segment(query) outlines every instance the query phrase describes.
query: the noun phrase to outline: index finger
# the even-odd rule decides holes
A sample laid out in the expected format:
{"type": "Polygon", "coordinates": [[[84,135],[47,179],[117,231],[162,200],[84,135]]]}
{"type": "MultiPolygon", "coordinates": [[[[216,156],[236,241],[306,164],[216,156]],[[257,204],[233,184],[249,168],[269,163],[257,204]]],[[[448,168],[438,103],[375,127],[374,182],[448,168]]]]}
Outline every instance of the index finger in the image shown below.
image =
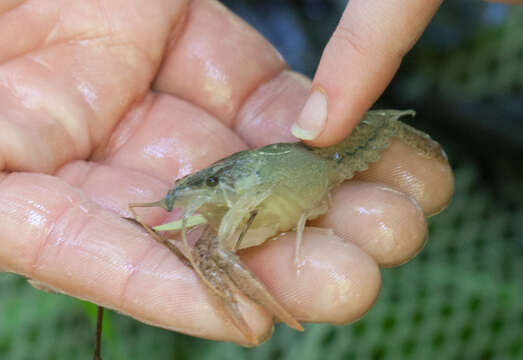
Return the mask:
{"type": "Polygon", "coordinates": [[[293,129],[293,134],[315,146],[327,146],[337,143],[347,136],[388,85],[399,66],[403,57],[415,43],[440,5],[443,0],[394,0],[384,1],[350,0],[338,25],[324,51],[313,82],[313,89],[306,104],[293,129]]]}

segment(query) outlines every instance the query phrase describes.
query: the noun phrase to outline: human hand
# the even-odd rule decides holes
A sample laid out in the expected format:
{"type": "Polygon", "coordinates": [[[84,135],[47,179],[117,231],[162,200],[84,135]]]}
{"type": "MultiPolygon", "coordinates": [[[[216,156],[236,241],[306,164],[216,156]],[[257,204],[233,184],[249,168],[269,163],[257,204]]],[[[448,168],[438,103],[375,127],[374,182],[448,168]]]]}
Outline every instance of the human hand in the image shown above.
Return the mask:
{"type": "MultiPolygon", "coordinates": [[[[135,0],[98,2],[39,0],[16,0],[0,4],[0,121],[0,267],[44,283],[64,293],[107,306],[151,324],[202,337],[244,343],[242,336],[212,305],[211,298],[195,273],[138,227],[120,217],[129,215],[127,203],[159,200],[175,180],[239,150],[278,141],[294,141],[289,128],[303,106],[310,84],[308,79],[287,70],[284,61],[261,36],[216,2],[157,0],[153,4],[135,0]]],[[[397,141],[356,181],[348,182],[334,193],[332,210],[315,224],[334,229],[336,237],[306,230],[301,254],[305,262],[298,278],[294,264],[294,233],[240,253],[243,259],[286,309],[302,321],[346,323],[360,317],[374,304],[380,285],[379,266],[393,266],[409,260],[423,246],[426,234],[425,216],[438,212],[447,204],[452,193],[452,175],[448,165],[422,158],[397,141]]],[[[244,299],[240,304],[250,326],[260,338],[271,333],[272,317],[258,306],[244,299]]],[[[167,214],[156,208],[139,213],[149,225],[166,221],[167,214]]]]}
{"type": "MultiPolygon", "coordinates": [[[[443,0],[395,0],[383,1],[351,0],[347,5],[339,23],[323,52],[313,83],[310,98],[293,127],[293,134],[314,146],[327,146],[337,143],[348,135],[362,118],[364,113],[371,107],[388,85],[397,71],[404,56],[418,40],[443,0]]],[[[502,2],[512,4],[523,3],[523,0],[498,0],[502,2]]]]}

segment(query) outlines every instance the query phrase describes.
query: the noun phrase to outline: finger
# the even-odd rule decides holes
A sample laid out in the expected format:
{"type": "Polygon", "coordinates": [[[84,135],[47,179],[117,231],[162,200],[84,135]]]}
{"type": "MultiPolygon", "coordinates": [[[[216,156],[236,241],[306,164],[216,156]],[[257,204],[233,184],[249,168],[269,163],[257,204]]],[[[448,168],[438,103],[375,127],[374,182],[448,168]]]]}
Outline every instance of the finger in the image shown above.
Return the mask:
{"type": "Polygon", "coordinates": [[[173,184],[176,179],[194,172],[210,164],[235,152],[246,149],[246,145],[242,141],[235,133],[218,120],[201,109],[187,102],[168,95],[149,95],[144,102],[123,118],[119,125],[113,133],[104,153],[93,159],[109,165],[137,170],[154,177],[168,184],[173,184]]]}
{"type": "Polygon", "coordinates": [[[363,316],[373,305],[378,295],[381,284],[379,268],[370,256],[352,243],[344,243],[334,236],[329,237],[315,231],[306,229],[304,233],[300,254],[302,262],[298,271],[295,262],[295,232],[279,237],[273,241],[267,241],[263,245],[251,248],[241,252],[242,257],[256,275],[267,287],[271,294],[300,321],[311,322],[324,322],[336,324],[346,324],[363,316]]]}
{"type": "Polygon", "coordinates": [[[332,207],[327,214],[312,222],[311,225],[331,229],[344,240],[355,244],[375,259],[380,266],[394,266],[404,263],[416,255],[424,246],[427,233],[427,226],[424,214],[422,210],[413,198],[402,192],[382,184],[350,181],[334,191],[332,195],[332,207]]]}
{"type": "Polygon", "coordinates": [[[104,144],[116,123],[129,107],[144,96],[161,61],[162,51],[173,24],[180,20],[184,7],[182,1],[174,2],[165,0],[155,2],[155,7],[128,1],[123,7],[115,1],[105,1],[103,7],[90,3],[68,2],[62,6],[59,2],[42,2],[34,6],[30,0],[2,15],[0,19],[0,33],[11,35],[0,38],[0,119],[2,126],[0,133],[0,167],[7,170],[52,172],[69,160],[86,158],[104,144]]]}
{"type": "Polygon", "coordinates": [[[413,197],[423,210],[426,216],[432,216],[443,210],[450,202],[454,189],[454,178],[445,154],[436,158],[427,158],[413,151],[411,147],[393,138],[391,144],[380,156],[380,160],[369,165],[368,170],[355,174],[355,179],[366,181],[384,183],[392,186],[413,197]]]}
{"type": "Polygon", "coordinates": [[[259,85],[273,78],[286,67],[285,62],[274,48],[256,31],[218,2],[213,0],[196,0],[191,2],[182,32],[175,37],[154,85],[155,89],[177,96],[203,108],[226,124],[231,125],[242,103],[259,85]]]}
{"type": "Polygon", "coordinates": [[[252,147],[257,147],[280,142],[296,142],[300,140],[291,134],[291,126],[301,111],[311,84],[309,79],[298,73],[285,70],[273,79],[261,85],[246,99],[239,112],[234,124],[234,129],[247,144],[252,147]]]}
{"type": "Polygon", "coordinates": [[[386,87],[397,70],[403,57],[418,39],[441,3],[441,0],[402,0],[380,1],[355,0],[349,2],[340,22],[325,49],[313,81],[313,90],[304,108],[293,129],[293,134],[316,146],[327,146],[339,142],[352,130],[386,87]]]}

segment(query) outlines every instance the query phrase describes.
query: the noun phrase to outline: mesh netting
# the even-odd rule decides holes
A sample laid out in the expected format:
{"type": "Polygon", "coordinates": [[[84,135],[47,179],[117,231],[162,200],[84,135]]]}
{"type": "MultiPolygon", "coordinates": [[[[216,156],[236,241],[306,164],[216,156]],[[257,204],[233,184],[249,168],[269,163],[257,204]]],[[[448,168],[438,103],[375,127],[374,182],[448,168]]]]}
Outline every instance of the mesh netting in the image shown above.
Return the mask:
{"type": "Polygon", "coordinates": [[[481,29],[475,36],[458,48],[452,49],[447,53],[436,47],[426,47],[418,51],[416,68],[410,70],[418,75],[409,78],[405,84],[405,92],[410,94],[411,98],[423,98],[435,87],[440,90],[439,95],[451,101],[459,100],[484,100],[491,96],[506,95],[511,92],[517,90],[521,91],[523,82],[523,46],[522,34],[523,22],[523,7],[513,7],[506,10],[503,26],[494,26],[481,29]]]}

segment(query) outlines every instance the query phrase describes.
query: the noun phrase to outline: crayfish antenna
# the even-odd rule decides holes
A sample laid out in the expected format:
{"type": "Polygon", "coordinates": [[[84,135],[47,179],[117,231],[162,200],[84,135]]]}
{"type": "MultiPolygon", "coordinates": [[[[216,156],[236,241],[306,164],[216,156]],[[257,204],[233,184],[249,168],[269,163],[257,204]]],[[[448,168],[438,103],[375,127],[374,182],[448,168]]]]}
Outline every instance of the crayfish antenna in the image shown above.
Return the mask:
{"type": "Polygon", "coordinates": [[[137,223],[143,227],[155,240],[164,245],[172,252],[186,265],[191,266],[191,261],[174,245],[153,229],[150,226],[143,222],[134,209],[138,207],[161,207],[167,210],[165,202],[165,199],[154,202],[146,203],[131,203],[128,205],[131,212],[134,218],[124,218],[137,223]]]}

